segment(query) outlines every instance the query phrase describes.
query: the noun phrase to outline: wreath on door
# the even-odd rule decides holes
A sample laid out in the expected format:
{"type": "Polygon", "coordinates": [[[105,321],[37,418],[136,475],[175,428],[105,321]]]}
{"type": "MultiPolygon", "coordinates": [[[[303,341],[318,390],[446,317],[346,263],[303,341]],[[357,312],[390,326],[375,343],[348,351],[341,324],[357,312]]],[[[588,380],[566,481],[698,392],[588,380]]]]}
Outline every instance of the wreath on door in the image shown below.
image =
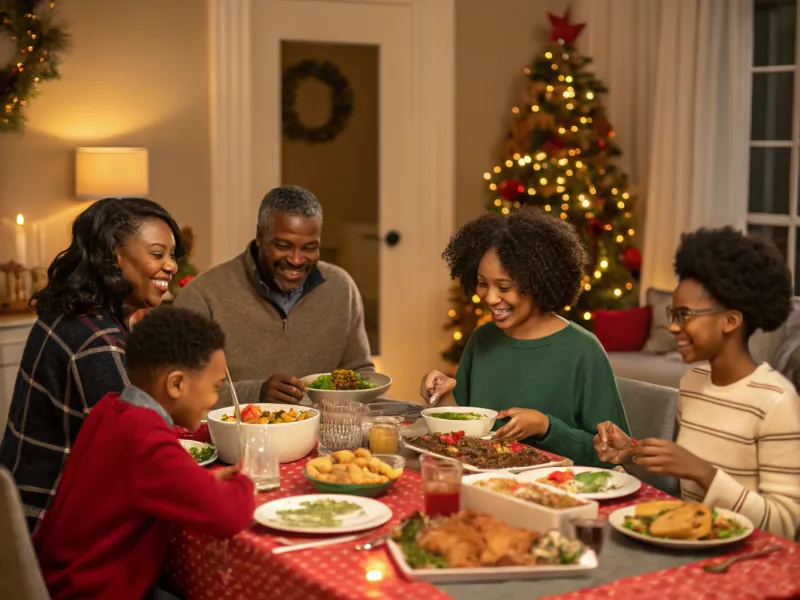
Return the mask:
{"type": "MultiPolygon", "coordinates": [[[[24,112],[29,100],[38,93],[38,84],[43,81],[58,78],[61,55],[69,46],[69,37],[63,29],[53,24],[50,12],[37,11],[41,3],[37,0],[2,0],[0,4],[0,36],[4,33],[10,36],[16,47],[14,56],[8,64],[0,66],[0,132],[18,131],[23,129],[25,119],[24,112]]],[[[48,4],[50,11],[54,8],[55,2],[51,0],[48,4]]]]}
{"type": "Polygon", "coordinates": [[[306,141],[314,143],[323,143],[332,141],[344,130],[353,112],[353,92],[347,80],[336,65],[329,61],[305,60],[286,69],[283,74],[282,117],[284,135],[289,139],[306,141]],[[332,105],[329,120],[320,127],[309,127],[303,123],[296,109],[297,92],[301,82],[309,78],[314,78],[328,85],[331,89],[332,105]]]}

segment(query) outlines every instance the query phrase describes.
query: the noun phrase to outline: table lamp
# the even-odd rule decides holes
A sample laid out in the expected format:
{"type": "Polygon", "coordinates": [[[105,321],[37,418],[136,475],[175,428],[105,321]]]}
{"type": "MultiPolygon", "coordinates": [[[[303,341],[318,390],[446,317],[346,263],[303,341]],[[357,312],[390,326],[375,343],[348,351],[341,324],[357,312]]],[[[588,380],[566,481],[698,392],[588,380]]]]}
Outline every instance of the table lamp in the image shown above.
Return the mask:
{"type": "Polygon", "coordinates": [[[75,174],[75,192],[77,200],[94,200],[109,197],[146,197],[149,191],[148,162],[148,150],[144,148],[110,147],[78,147],[76,151],[75,174]]]}

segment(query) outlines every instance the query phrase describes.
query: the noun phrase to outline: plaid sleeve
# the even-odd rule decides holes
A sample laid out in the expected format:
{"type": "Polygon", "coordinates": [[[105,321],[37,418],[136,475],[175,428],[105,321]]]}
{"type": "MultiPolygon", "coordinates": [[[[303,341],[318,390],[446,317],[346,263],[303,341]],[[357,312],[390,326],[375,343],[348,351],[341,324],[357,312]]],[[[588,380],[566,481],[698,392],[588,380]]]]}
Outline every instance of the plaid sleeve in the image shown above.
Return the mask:
{"type": "Polygon", "coordinates": [[[82,424],[92,407],[108,392],[121,392],[128,382],[124,367],[124,329],[113,317],[98,315],[66,319],[60,317],[52,321],[41,319],[37,321],[26,343],[12,398],[8,421],[0,450],[0,462],[12,473],[19,488],[30,527],[34,528],[54,495],[61,472],[82,424]]]}

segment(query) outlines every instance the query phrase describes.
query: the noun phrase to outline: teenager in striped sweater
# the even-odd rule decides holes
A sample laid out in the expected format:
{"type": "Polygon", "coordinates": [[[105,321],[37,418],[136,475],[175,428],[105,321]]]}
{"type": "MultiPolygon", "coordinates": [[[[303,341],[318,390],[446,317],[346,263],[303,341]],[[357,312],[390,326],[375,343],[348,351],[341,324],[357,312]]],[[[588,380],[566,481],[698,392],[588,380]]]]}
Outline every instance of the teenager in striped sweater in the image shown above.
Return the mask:
{"type": "Polygon", "coordinates": [[[800,398],[791,383],[767,364],[757,364],[748,351],[748,341],[754,330],[775,331],[786,319],[791,309],[792,283],[785,261],[774,246],[729,228],[710,230],[704,229],[685,235],[675,257],[675,271],[679,281],[668,314],[684,363],[708,362],[688,372],[681,381],[678,414],[679,431],[677,440],[644,439],[635,443],[612,423],[600,424],[594,444],[601,460],[621,464],[631,460],[653,472],[680,478],[683,498],[740,512],[760,528],[793,540],[800,531],[800,398]]]}

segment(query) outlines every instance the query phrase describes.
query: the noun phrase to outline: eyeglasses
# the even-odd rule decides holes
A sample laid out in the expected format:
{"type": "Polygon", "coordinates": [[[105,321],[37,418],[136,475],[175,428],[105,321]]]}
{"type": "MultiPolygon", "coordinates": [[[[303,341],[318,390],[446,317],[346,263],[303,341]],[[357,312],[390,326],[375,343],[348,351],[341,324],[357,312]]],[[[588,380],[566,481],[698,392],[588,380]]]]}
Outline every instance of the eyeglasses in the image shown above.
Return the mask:
{"type": "Polygon", "coordinates": [[[679,327],[684,327],[688,319],[699,316],[705,316],[719,314],[725,310],[721,308],[694,309],[690,309],[683,307],[674,308],[671,306],[666,307],[666,312],[668,324],[674,323],[679,327]]]}

